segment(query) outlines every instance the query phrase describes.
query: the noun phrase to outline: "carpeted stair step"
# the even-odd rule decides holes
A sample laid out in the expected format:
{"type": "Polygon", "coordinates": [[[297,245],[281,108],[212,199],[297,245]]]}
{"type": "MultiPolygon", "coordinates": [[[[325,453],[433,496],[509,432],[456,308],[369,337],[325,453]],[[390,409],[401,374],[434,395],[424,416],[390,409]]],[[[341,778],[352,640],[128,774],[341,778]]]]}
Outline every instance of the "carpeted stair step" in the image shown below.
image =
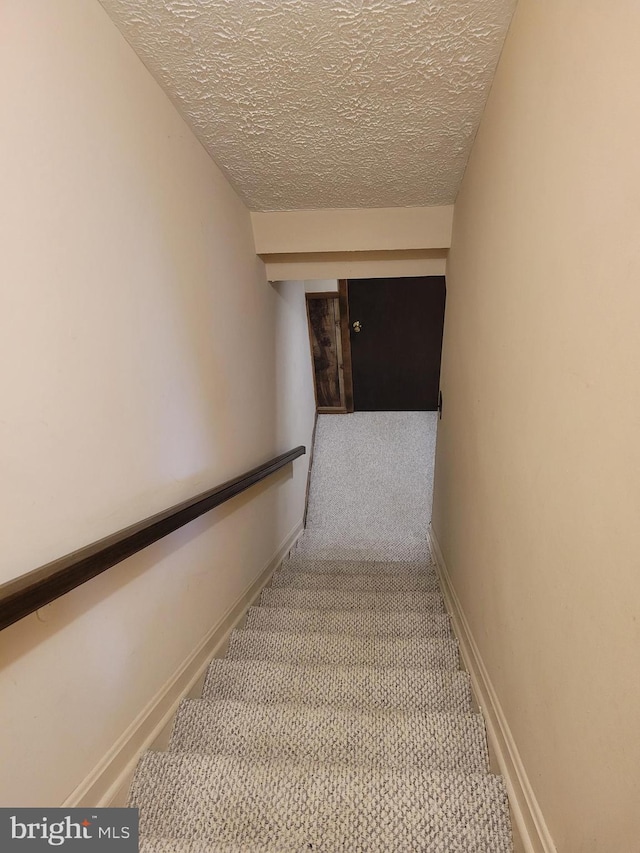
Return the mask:
{"type": "MultiPolygon", "coordinates": [[[[209,842],[187,841],[182,839],[153,836],[142,836],[140,840],[138,853],[256,853],[255,845],[216,843],[213,847],[209,842]]],[[[269,853],[293,853],[291,846],[282,846],[269,847],[269,853]]],[[[302,853],[309,853],[308,848],[302,853]]]]}
{"type": "Polygon", "coordinates": [[[501,778],[486,774],[452,774],[413,769],[379,771],[347,765],[327,765],[283,760],[268,762],[221,756],[150,752],[142,756],[132,787],[129,805],[140,809],[140,834],[221,844],[254,844],[256,850],[288,849],[318,853],[385,853],[408,850],[478,853],[511,853],[511,837],[506,793],[501,778]]]}
{"type": "MultiPolygon", "coordinates": [[[[207,842],[187,841],[181,839],[151,836],[145,836],[140,839],[139,853],[257,853],[254,843],[248,845],[240,843],[236,844],[218,843],[212,844],[207,842]]],[[[277,844],[269,846],[268,853],[310,853],[308,846],[303,847],[277,844]]]]}
{"type": "Polygon", "coordinates": [[[271,588],[324,589],[331,589],[347,591],[380,592],[390,592],[439,591],[439,585],[437,575],[432,571],[426,570],[421,574],[410,575],[394,574],[356,574],[308,572],[276,572],[272,577],[271,588]]]}
{"type": "Polygon", "coordinates": [[[396,709],[466,713],[472,709],[470,682],[467,672],[404,667],[307,665],[261,661],[216,659],[209,666],[202,693],[203,698],[216,699],[228,699],[259,703],[303,703],[310,706],[326,706],[351,709],[396,709]]]}
{"type": "Polygon", "coordinates": [[[226,700],[185,700],[180,704],[169,746],[169,750],[209,754],[225,754],[264,760],[286,759],[330,763],[346,763],[376,767],[380,769],[410,767],[451,772],[488,772],[488,758],[483,720],[478,714],[430,713],[412,711],[360,710],[313,707],[297,704],[263,704],[226,700]]]}
{"type": "Polygon", "coordinates": [[[397,637],[451,637],[451,627],[448,615],[439,613],[424,613],[405,611],[320,610],[281,608],[253,607],[249,609],[245,629],[260,631],[285,631],[291,633],[301,633],[314,632],[353,635],[375,635],[397,637]]]}
{"type": "Polygon", "coordinates": [[[391,530],[385,532],[379,529],[374,534],[367,534],[362,531],[356,536],[347,536],[339,529],[327,528],[312,530],[307,528],[291,553],[295,558],[309,556],[315,559],[329,560],[402,561],[431,561],[432,557],[426,536],[401,533],[391,530]]]}
{"type": "Polygon", "coordinates": [[[267,660],[292,663],[313,664],[391,666],[456,669],[459,663],[457,641],[450,638],[424,638],[350,637],[346,643],[344,637],[338,634],[309,633],[303,635],[284,632],[259,632],[241,629],[232,631],[227,656],[229,660],[240,659],[267,660]]]}
{"type": "Polygon", "coordinates": [[[129,804],[141,810],[141,853],[387,853],[418,850],[424,853],[513,853],[504,781],[490,774],[483,720],[473,709],[469,675],[458,670],[459,657],[428,542],[428,517],[437,414],[385,412],[319,418],[305,532],[260,597],[260,608],[250,607],[244,628],[231,633],[227,657],[210,663],[201,699],[181,702],[167,753],[147,753],[138,765],[129,804]]]}
{"type": "MultiPolygon", "coordinates": [[[[187,841],[181,839],[151,836],[145,836],[140,839],[139,853],[257,853],[254,843],[248,845],[240,843],[236,844],[219,843],[211,844],[207,842],[187,841]]],[[[309,853],[309,848],[296,846],[275,844],[269,846],[268,853],[309,853]]]]}
{"type": "Polygon", "coordinates": [[[298,589],[289,587],[265,588],[260,596],[260,605],[264,607],[282,607],[294,609],[310,609],[386,611],[444,612],[444,601],[439,591],[367,592],[363,591],[327,589],[298,589]]]}
{"type": "Polygon", "coordinates": [[[406,561],[330,560],[315,559],[311,556],[299,557],[292,555],[281,563],[279,571],[294,571],[347,574],[422,574],[426,571],[433,571],[435,567],[433,563],[422,560],[406,561]]]}
{"type": "MultiPolygon", "coordinates": [[[[186,841],[181,839],[153,836],[142,836],[139,842],[138,853],[255,853],[255,848],[240,844],[216,844],[214,848],[206,842],[186,841]]],[[[273,851],[273,853],[284,853],[281,847],[280,851],[273,851]]]]}

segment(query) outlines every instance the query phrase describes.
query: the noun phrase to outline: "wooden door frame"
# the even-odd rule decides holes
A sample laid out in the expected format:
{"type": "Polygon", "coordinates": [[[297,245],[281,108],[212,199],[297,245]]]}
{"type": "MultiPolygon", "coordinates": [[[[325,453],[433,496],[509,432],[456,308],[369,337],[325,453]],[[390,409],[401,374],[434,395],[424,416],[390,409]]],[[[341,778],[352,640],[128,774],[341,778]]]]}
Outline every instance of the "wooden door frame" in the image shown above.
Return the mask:
{"type": "Polygon", "coordinates": [[[316,403],[316,414],[343,414],[349,411],[346,405],[346,389],[344,377],[342,348],[343,344],[343,336],[342,321],[338,291],[315,291],[305,293],[305,301],[307,320],[314,392],[314,396],[316,403]],[[337,354],[340,394],[342,405],[334,407],[318,406],[318,397],[313,348],[313,333],[309,309],[309,303],[315,300],[333,300],[337,306],[340,323],[340,334],[336,334],[337,354]]]}
{"type": "Polygon", "coordinates": [[[348,414],[354,412],[354,404],[351,349],[350,338],[350,325],[348,295],[348,280],[341,278],[338,282],[339,307],[341,327],[342,359],[345,405],[345,409],[348,414]]]}
{"type": "Polygon", "coordinates": [[[305,299],[312,366],[312,371],[314,387],[314,395],[317,401],[316,377],[313,362],[312,332],[308,308],[308,301],[318,299],[332,299],[337,300],[340,320],[340,331],[339,340],[341,351],[339,355],[339,367],[342,390],[342,396],[344,405],[340,407],[316,407],[316,414],[337,414],[352,413],[354,409],[351,349],[348,297],[348,283],[346,279],[338,280],[338,291],[315,291],[305,293],[305,299]]]}

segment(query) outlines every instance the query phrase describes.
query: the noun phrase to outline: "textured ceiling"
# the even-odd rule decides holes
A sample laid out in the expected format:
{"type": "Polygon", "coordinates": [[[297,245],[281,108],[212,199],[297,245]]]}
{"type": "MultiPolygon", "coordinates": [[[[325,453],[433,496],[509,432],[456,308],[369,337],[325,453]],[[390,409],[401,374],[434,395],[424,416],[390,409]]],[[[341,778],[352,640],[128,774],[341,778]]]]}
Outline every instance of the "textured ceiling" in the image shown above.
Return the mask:
{"type": "Polygon", "coordinates": [[[103,6],[179,109],[249,207],[254,210],[336,207],[378,207],[440,205],[454,202],[516,0],[101,0],[103,6]]]}

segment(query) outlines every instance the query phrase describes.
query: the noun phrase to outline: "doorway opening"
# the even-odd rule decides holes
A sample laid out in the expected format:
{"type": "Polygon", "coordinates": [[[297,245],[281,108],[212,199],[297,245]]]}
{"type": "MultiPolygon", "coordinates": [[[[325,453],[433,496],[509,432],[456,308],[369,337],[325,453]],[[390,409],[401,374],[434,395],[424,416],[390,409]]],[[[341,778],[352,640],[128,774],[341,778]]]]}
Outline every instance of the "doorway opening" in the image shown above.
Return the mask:
{"type": "Polygon", "coordinates": [[[363,411],[436,411],[439,407],[439,382],[446,293],[445,276],[339,280],[338,291],[307,293],[307,312],[314,370],[317,409],[319,413],[342,413],[363,411]]]}

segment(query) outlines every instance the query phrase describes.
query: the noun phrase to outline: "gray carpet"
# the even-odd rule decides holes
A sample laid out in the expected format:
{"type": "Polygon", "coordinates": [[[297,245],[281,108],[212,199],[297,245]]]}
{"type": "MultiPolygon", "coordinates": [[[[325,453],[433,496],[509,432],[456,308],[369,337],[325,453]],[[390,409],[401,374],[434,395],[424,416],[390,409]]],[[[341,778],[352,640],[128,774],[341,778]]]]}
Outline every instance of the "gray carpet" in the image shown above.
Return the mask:
{"type": "Polygon", "coordinates": [[[307,532],[299,548],[301,554],[329,559],[348,558],[369,560],[382,559],[397,561],[428,558],[427,529],[431,513],[437,417],[435,412],[362,412],[342,416],[322,415],[318,417],[307,521],[307,532]]]}
{"type": "Polygon", "coordinates": [[[459,669],[458,652],[427,545],[436,421],[430,413],[368,413],[319,418],[306,531],[295,550],[282,564],[256,607],[250,608],[244,627],[232,633],[226,658],[210,663],[201,699],[181,702],[167,752],[144,754],[132,784],[129,804],[141,809],[141,853],[236,853],[252,851],[338,853],[385,853],[419,851],[430,853],[512,853],[508,804],[503,780],[489,773],[485,731],[481,716],[473,712],[469,677],[459,669]]]}
{"type": "Polygon", "coordinates": [[[311,531],[331,531],[333,536],[341,535],[349,546],[358,541],[366,541],[372,532],[378,537],[390,536],[426,538],[425,521],[429,522],[433,488],[433,466],[435,451],[437,412],[360,412],[342,416],[322,415],[318,417],[314,450],[314,468],[310,491],[307,524],[311,531]]]}

